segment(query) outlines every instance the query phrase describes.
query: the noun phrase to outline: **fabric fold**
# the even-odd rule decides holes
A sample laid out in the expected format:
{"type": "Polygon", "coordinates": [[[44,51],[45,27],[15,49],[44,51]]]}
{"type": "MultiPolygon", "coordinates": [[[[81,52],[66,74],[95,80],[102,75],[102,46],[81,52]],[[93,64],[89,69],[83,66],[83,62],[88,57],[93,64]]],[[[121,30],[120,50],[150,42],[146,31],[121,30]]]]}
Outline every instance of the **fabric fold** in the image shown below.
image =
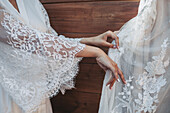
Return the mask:
{"type": "Polygon", "coordinates": [[[60,89],[64,95],[65,90],[68,89],[74,88],[74,79],[78,72],[78,63],[83,59],[74,56],[85,48],[85,44],[81,44],[79,39],[73,39],[67,38],[63,35],[59,35],[50,27],[47,28],[49,29],[45,32],[35,28],[30,25],[28,25],[22,21],[17,18],[10,12],[1,7],[0,12],[0,56],[0,81],[1,85],[9,94],[16,103],[27,113],[31,113],[37,110],[40,104],[44,99],[52,97],[58,94],[60,89]]]}
{"type": "Polygon", "coordinates": [[[105,84],[109,79],[111,75],[107,72],[105,76],[100,103],[99,113],[169,113],[170,109],[168,108],[170,101],[170,95],[169,91],[170,87],[170,68],[169,64],[170,48],[170,35],[169,37],[170,31],[170,0],[141,0],[140,3],[138,12],[137,16],[128,21],[125,25],[123,25],[118,34],[118,36],[120,39],[120,52],[110,48],[108,54],[110,58],[116,62],[124,74],[127,84],[126,86],[121,83],[116,83],[112,90],[105,86],[105,84]]]}

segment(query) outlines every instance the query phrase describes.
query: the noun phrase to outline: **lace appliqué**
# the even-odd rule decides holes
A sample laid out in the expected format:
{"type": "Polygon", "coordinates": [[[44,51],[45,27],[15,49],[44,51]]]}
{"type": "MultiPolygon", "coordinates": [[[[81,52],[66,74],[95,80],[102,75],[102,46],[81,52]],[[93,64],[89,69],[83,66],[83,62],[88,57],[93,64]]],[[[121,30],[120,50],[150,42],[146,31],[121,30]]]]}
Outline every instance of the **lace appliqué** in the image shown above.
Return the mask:
{"type": "Polygon", "coordinates": [[[13,50],[8,56],[15,59],[12,61],[16,66],[10,68],[16,68],[14,72],[12,73],[9,72],[9,68],[5,66],[3,61],[0,62],[1,67],[0,68],[1,75],[0,78],[2,86],[8,91],[11,96],[19,106],[27,112],[30,113],[36,110],[43,99],[51,97],[56,95],[60,89],[64,93],[66,89],[74,88],[74,82],[73,80],[76,75],[78,71],[78,63],[83,58],[76,58],[75,55],[82,50],[86,45],[82,44],[77,40],[65,38],[65,37],[61,35],[59,36],[55,34],[50,34],[38,31],[25,25],[21,22],[14,18],[11,14],[4,10],[1,10],[2,16],[4,16],[3,21],[1,21],[1,24],[7,32],[8,44],[12,46],[13,50]]]}
{"type": "Polygon", "coordinates": [[[126,46],[123,48],[134,48],[134,50],[136,46],[142,44],[140,43],[146,40],[151,40],[151,38],[152,38],[150,33],[152,30],[155,24],[157,15],[157,0],[141,0],[140,3],[138,12],[137,16],[132,19],[122,26],[120,30],[120,34],[119,32],[118,35],[120,38],[123,37],[120,41],[121,44],[121,42],[124,43],[120,45],[126,46]],[[124,28],[128,28],[129,29],[124,29],[124,28]],[[130,25],[134,24],[133,25],[133,26],[130,25]]]}
{"type": "Polygon", "coordinates": [[[166,79],[164,77],[163,79],[163,74],[166,72],[165,69],[169,64],[169,59],[165,61],[163,61],[166,54],[166,52],[168,44],[168,37],[167,40],[166,38],[161,46],[162,50],[160,54],[158,56],[154,56],[152,57],[154,61],[150,62],[148,62],[146,67],[145,68],[146,71],[142,74],[141,74],[136,82],[137,86],[138,84],[140,88],[144,90],[143,91],[142,93],[138,93],[138,99],[135,99],[136,107],[137,107],[136,109],[138,113],[143,112],[141,111],[152,113],[150,112],[155,112],[156,108],[157,108],[156,104],[159,102],[158,98],[158,94],[160,90],[166,83],[166,79]]]}
{"type": "Polygon", "coordinates": [[[119,104],[115,106],[113,110],[112,109],[111,113],[121,113],[118,111],[123,109],[121,108],[125,108],[123,107],[127,108],[127,112],[134,113],[131,108],[131,103],[133,102],[132,97],[131,93],[132,95],[132,91],[134,88],[133,84],[132,86],[131,83],[133,79],[133,77],[129,76],[129,79],[125,81],[128,82],[126,83],[128,84],[123,87],[123,91],[117,94],[120,96],[116,96],[116,98],[119,102],[119,104]]]}
{"type": "Polygon", "coordinates": [[[138,31],[137,36],[138,38],[138,36],[145,37],[144,40],[147,40],[151,38],[150,35],[150,33],[153,28],[154,24],[156,20],[157,13],[156,9],[157,5],[155,4],[157,4],[157,0],[146,0],[145,3],[144,1],[141,2],[144,2],[143,4],[144,5],[140,5],[138,14],[136,18],[137,18],[136,25],[137,23],[135,30],[137,33],[138,31]]]}
{"type": "Polygon", "coordinates": [[[132,98],[132,93],[134,86],[132,85],[133,77],[129,77],[129,78],[127,81],[127,86],[126,84],[123,88],[123,91],[118,94],[120,96],[116,96],[116,98],[119,102],[119,104],[113,109],[111,113],[119,113],[118,111],[123,109],[124,107],[126,110],[126,112],[132,113],[136,113],[147,112],[151,113],[156,111],[157,105],[155,105],[159,103],[158,96],[158,94],[162,87],[165,86],[166,82],[166,80],[163,76],[166,71],[165,72],[165,68],[169,65],[169,58],[165,61],[163,61],[166,54],[166,52],[168,44],[168,37],[167,40],[166,38],[161,46],[162,49],[159,55],[157,56],[152,56],[153,60],[152,62],[148,62],[146,68],[145,66],[145,71],[144,73],[139,75],[138,79],[136,81],[136,87],[142,90],[142,92],[138,93],[137,98],[135,99],[132,98]]]}

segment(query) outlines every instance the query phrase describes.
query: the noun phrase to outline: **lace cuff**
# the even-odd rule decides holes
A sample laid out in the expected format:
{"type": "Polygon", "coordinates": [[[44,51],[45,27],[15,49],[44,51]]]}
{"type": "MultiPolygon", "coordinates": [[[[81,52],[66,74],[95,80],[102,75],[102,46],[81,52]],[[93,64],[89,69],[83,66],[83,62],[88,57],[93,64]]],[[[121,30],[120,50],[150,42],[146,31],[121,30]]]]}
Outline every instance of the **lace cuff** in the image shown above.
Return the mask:
{"type": "Polygon", "coordinates": [[[78,71],[78,64],[81,59],[74,56],[83,49],[85,45],[80,43],[78,39],[71,39],[67,38],[62,35],[59,36],[56,34],[47,33],[41,32],[31,27],[24,24],[20,21],[16,19],[13,15],[4,10],[0,10],[0,31],[1,35],[0,40],[1,40],[0,49],[0,82],[1,84],[11,96],[20,107],[26,112],[30,113],[36,110],[43,99],[54,96],[61,90],[64,95],[65,90],[68,89],[74,88],[74,84],[73,80],[76,75],[78,71]],[[3,43],[8,43],[8,45],[3,43]]]}

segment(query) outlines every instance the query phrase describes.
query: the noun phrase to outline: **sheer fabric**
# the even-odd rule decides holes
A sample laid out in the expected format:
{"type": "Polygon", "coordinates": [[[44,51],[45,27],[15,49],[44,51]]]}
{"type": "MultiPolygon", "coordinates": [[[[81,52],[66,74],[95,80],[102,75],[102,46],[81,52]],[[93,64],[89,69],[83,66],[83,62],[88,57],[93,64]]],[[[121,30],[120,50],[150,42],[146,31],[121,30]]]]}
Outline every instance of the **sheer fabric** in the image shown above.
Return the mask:
{"type": "MultiPolygon", "coordinates": [[[[5,89],[0,85],[0,113],[25,113],[24,110],[19,107],[11,97],[5,89]]],[[[40,104],[36,111],[32,113],[52,113],[52,109],[51,104],[49,99],[44,99],[40,104]]]]}
{"type": "Polygon", "coordinates": [[[76,75],[78,71],[78,63],[81,59],[74,56],[83,49],[86,45],[80,43],[78,39],[73,39],[67,38],[62,35],[59,36],[51,27],[47,13],[41,3],[37,0],[17,0],[18,5],[21,13],[18,13],[15,8],[11,7],[11,5],[8,0],[0,1],[0,60],[0,82],[3,89],[9,94],[16,104],[26,112],[30,113],[36,111],[42,102],[46,99],[50,97],[55,96],[60,90],[64,94],[65,90],[68,89],[74,88],[74,82],[73,80],[76,75]]]}
{"type": "Polygon", "coordinates": [[[120,52],[113,49],[109,49],[108,55],[116,62],[123,72],[127,81],[127,85],[123,85],[122,83],[117,82],[111,90],[107,87],[106,88],[106,83],[112,74],[107,70],[103,85],[102,94],[100,102],[99,113],[170,113],[170,107],[169,109],[170,99],[170,68],[169,64],[170,48],[169,44],[170,38],[170,0],[141,0],[140,3],[138,12],[137,16],[132,19],[125,24],[120,30],[118,34],[120,41],[120,52]]]}

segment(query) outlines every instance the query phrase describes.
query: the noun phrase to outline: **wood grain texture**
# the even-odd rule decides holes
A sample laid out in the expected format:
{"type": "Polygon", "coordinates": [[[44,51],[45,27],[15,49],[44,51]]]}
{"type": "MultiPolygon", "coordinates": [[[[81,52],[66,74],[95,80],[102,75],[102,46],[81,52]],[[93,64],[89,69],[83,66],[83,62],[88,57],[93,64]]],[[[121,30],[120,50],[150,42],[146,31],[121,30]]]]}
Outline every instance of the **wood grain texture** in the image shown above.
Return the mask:
{"type": "MultiPolygon", "coordinates": [[[[77,38],[82,37],[86,37],[95,36],[108,30],[113,30],[111,31],[117,30],[126,22],[137,14],[138,2],[133,2],[139,0],[82,0],[41,0],[47,11],[49,15],[52,27],[60,34],[64,35],[67,37],[77,38]]],[[[102,89],[102,85],[104,77],[104,72],[97,64],[95,58],[84,58],[80,64],[80,71],[75,80],[76,84],[76,89],[70,91],[66,91],[65,96],[60,93],[55,97],[51,99],[53,110],[54,113],[97,113],[98,111],[99,101],[102,89]]],[[[108,48],[101,48],[107,53],[108,48]]],[[[110,42],[113,41],[109,39],[110,42]]]]}
{"type": "Polygon", "coordinates": [[[82,3],[84,2],[79,3],[75,3],[57,4],[44,4],[44,5],[48,12],[50,16],[51,23],[54,29],[58,32],[63,34],[66,33],[88,33],[86,34],[93,33],[98,34],[108,30],[112,30],[113,31],[117,30],[127,21],[131,18],[135,16],[137,12],[137,2],[133,2],[107,1],[101,1],[99,2],[88,2],[82,3]]]}
{"type": "Polygon", "coordinates": [[[139,0],[39,0],[43,3],[64,3],[77,2],[90,2],[99,1],[97,2],[102,1],[141,1],[139,0]]]}
{"type": "Polygon", "coordinates": [[[104,78],[104,71],[96,64],[91,64],[81,63],[80,66],[80,71],[76,79],[76,90],[79,91],[90,93],[101,93],[103,80],[104,78]]]}
{"type": "Polygon", "coordinates": [[[90,93],[80,92],[73,90],[71,91],[66,91],[68,92],[64,95],[60,94],[59,93],[56,99],[55,97],[52,101],[53,109],[55,112],[56,113],[97,113],[98,107],[98,102],[100,98],[100,94],[90,93]]]}

